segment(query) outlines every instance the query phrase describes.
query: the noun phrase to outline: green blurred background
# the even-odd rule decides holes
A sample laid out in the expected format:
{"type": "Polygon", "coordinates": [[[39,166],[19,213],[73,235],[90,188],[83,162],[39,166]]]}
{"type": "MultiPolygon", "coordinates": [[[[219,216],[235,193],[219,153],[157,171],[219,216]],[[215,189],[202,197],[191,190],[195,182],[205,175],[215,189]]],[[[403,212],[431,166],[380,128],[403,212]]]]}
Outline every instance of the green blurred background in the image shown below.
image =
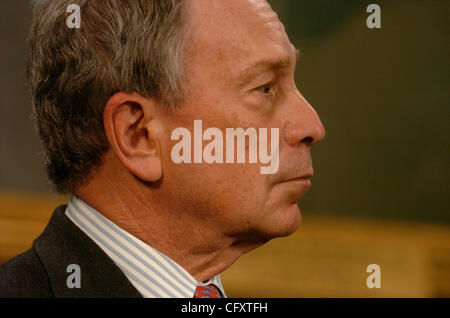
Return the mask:
{"type": "Polygon", "coordinates": [[[449,205],[449,29],[450,1],[427,0],[377,1],[381,8],[382,29],[370,29],[366,27],[366,8],[372,1],[348,0],[344,1],[322,0],[307,1],[289,0],[273,0],[272,4],[278,11],[293,42],[303,53],[297,72],[297,83],[300,91],[317,110],[327,130],[326,139],[313,150],[316,175],[313,180],[313,188],[301,204],[305,211],[339,215],[356,215],[387,218],[450,222],[449,205]]]}

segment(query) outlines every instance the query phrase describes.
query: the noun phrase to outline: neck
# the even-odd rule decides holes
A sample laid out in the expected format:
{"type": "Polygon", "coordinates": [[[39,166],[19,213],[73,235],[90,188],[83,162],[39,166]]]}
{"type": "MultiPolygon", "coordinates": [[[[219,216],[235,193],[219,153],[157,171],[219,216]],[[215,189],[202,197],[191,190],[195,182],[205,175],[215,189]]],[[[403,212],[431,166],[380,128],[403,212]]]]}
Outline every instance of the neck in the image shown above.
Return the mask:
{"type": "Polygon", "coordinates": [[[124,174],[119,179],[114,176],[121,167],[112,167],[108,170],[103,167],[93,173],[90,179],[77,189],[76,195],[118,226],[170,258],[185,269],[198,281],[205,281],[222,272],[230,266],[243,254],[263,244],[259,243],[245,243],[237,237],[224,234],[211,222],[177,207],[175,208],[170,205],[171,200],[161,195],[161,191],[157,187],[153,188],[142,184],[132,176],[124,174]]]}

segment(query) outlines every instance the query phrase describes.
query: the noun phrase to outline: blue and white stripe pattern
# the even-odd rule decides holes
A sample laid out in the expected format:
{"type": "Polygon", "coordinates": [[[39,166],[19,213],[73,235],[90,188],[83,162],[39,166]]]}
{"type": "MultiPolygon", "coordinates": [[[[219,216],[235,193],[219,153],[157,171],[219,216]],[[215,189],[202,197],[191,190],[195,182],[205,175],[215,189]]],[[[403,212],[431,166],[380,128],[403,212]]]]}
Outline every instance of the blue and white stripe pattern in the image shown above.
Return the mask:
{"type": "Polygon", "coordinates": [[[120,268],[131,283],[145,298],[193,298],[197,286],[212,284],[218,287],[223,296],[226,297],[219,275],[216,276],[205,282],[200,283],[183,268],[168,257],[119,227],[93,208],[76,196],[72,196],[65,212],[66,216],[95,242],[114,262],[120,268]]]}

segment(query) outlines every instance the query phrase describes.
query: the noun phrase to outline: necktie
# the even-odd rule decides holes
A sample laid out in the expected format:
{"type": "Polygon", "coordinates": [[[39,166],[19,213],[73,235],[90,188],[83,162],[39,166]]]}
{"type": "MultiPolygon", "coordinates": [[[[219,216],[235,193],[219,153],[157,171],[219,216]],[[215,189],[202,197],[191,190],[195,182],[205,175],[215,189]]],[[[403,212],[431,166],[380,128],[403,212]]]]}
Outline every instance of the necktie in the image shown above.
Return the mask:
{"type": "Polygon", "coordinates": [[[194,298],[220,298],[222,297],[217,287],[212,284],[205,286],[197,286],[196,290],[195,291],[194,298]]]}

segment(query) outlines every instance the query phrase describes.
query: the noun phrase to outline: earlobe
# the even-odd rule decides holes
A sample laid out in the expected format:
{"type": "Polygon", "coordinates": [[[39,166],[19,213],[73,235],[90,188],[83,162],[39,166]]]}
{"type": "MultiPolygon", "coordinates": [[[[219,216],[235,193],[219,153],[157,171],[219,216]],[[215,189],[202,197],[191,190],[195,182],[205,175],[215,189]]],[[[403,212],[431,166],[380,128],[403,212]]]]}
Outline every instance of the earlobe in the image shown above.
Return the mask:
{"type": "Polygon", "coordinates": [[[120,92],[111,97],[107,103],[104,110],[103,117],[105,132],[109,143],[114,153],[123,166],[132,174],[139,179],[146,182],[157,182],[162,176],[161,152],[159,140],[159,132],[154,124],[158,120],[155,116],[157,112],[153,109],[159,105],[150,98],[146,98],[136,93],[131,94],[120,92]]]}

